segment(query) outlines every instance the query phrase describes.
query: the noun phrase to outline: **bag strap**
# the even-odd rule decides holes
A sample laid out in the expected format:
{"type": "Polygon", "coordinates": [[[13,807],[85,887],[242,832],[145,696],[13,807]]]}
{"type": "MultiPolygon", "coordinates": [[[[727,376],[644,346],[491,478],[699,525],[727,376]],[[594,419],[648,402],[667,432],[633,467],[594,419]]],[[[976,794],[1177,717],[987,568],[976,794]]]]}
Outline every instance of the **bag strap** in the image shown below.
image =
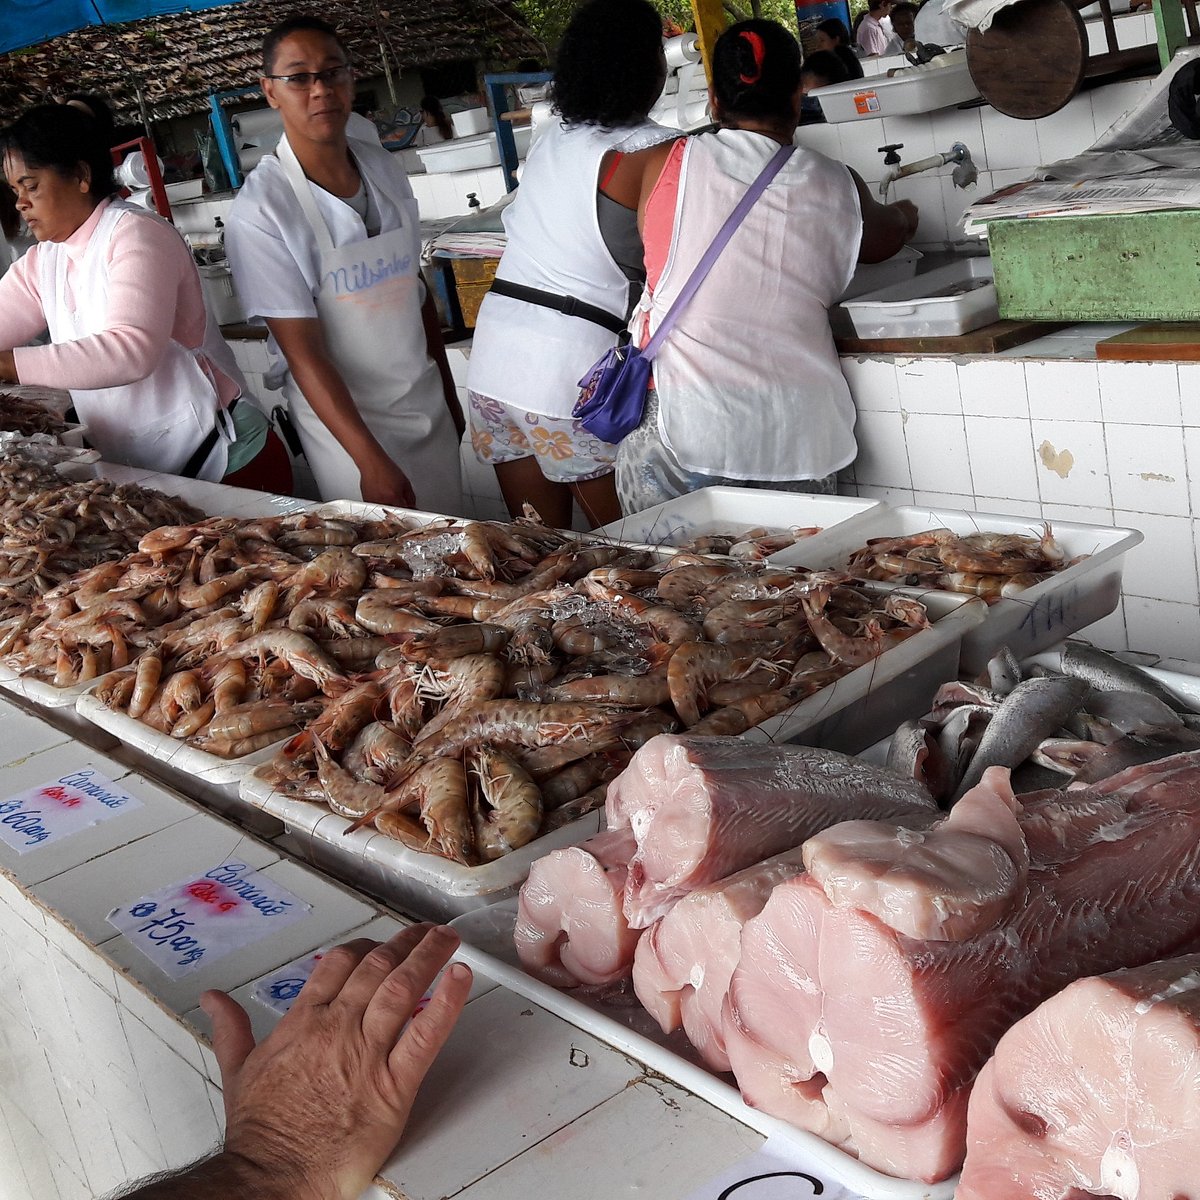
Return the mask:
{"type": "Polygon", "coordinates": [[[520,284],[496,277],[492,282],[490,292],[527,303],[561,312],[567,315],[574,316],[600,326],[615,334],[625,333],[627,324],[624,319],[574,297],[554,293],[520,284]]]}
{"type": "Polygon", "coordinates": [[[768,162],[721,227],[647,345],[641,351],[641,358],[652,359],[660,348],[662,343],[733,235],[759,197],[796,149],[794,144],[781,146],[768,162]]]}

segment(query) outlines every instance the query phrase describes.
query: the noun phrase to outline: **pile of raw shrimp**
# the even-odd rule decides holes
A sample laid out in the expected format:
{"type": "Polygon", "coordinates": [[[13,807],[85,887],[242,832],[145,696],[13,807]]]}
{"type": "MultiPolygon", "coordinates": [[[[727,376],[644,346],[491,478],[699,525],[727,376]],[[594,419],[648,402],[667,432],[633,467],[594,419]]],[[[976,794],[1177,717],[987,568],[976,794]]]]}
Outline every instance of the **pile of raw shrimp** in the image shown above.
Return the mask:
{"type": "Polygon", "coordinates": [[[727,555],[752,561],[761,561],[778,552],[822,531],[822,527],[791,527],[785,530],[772,532],[769,528],[759,526],[738,531],[728,530],[718,530],[687,540],[673,543],[678,549],[706,555],[727,555]]]}
{"type": "Polygon", "coordinates": [[[306,515],[256,520],[221,519],[153,531],[127,559],[84,573],[46,597],[44,618],[8,661],[61,683],[115,666],[96,688],[104,702],[183,742],[232,759],[283,743],[259,774],[285,795],[323,803],[358,824],[370,823],[408,845],[468,864],[490,861],[603,803],[604,788],[639,745],[658,733],[687,726],[699,733],[737,734],[773,716],[928,625],[923,605],[899,595],[877,597],[838,573],[814,574],[692,554],[654,556],[637,548],[581,540],[530,518],[508,523],[436,523],[413,529],[400,518],[374,521],[306,515]]]}
{"type": "Polygon", "coordinates": [[[938,589],[980,596],[988,603],[1015,596],[1088,556],[1069,559],[1055,540],[1049,524],[1044,525],[1041,536],[982,532],[960,535],[942,527],[906,536],[874,538],[850,555],[845,569],[856,578],[938,589]]]}
{"type": "Polygon", "coordinates": [[[41,597],[81,570],[128,555],[147,531],[163,524],[198,520],[202,514],[179,499],[129,484],[118,485],[102,479],[69,482],[51,468],[33,464],[16,455],[0,457],[0,652],[10,649],[36,621],[34,610],[41,597]]]}
{"type": "Polygon", "coordinates": [[[14,432],[23,436],[42,435],[58,436],[66,429],[66,422],[57,414],[39,402],[9,393],[0,392],[0,431],[14,432]]]}

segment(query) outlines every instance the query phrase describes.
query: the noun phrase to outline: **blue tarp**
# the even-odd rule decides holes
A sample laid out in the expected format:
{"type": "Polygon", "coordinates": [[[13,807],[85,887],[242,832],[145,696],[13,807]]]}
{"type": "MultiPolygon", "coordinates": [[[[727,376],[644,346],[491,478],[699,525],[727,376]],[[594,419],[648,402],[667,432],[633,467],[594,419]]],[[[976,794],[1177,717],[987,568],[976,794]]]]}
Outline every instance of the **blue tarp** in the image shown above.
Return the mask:
{"type": "Polygon", "coordinates": [[[123,23],[156,15],[201,10],[228,4],[231,0],[0,0],[0,54],[37,44],[87,25],[123,23]]]}

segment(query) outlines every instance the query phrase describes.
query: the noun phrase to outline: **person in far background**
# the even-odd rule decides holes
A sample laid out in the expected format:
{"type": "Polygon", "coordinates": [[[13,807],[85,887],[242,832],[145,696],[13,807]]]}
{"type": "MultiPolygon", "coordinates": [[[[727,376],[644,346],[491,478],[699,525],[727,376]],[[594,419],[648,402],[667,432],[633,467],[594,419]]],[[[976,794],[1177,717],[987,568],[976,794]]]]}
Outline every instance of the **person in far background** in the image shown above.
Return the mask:
{"type": "Polygon", "coordinates": [[[433,95],[425,95],[420,102],[422,118],[422,131],[415,144],[426,146],[453,139],[454,133],[451,120],[444,110],[440,100],[433,95]]]}
{"type": "Polygon", "coordinates": [[[801,84],[804,98],[802,102],[800,125],[827,123],[821,107],[819,98],[808,94],[816,89],[847,81],[849,77],[843,61],[836,53],[828,51],[816,51],[805,58],[801,72],[801,84]]]}
{"type": "Polygon", "coordinates": [[[107,461],[285,494],[291,490],[290,459],[262,412],[244,392],[242,377],[206,306],[199,273],[187,243],[168,221],[117,199],[110,151],[93,118],[68,105],[42,105],[29,110],[2,134],[4,172],[20,213],[37,242],[0,280],[0,382],[67,388],[89,440],[107,461]],[[48,328],[50,345],[27,345],[48,328]]]}
{"type": "Polygon", "coordinates": [[[847,79],[856,79],[864,77],[863,67],[851,44],[851,36],[844,23],[836,18],[830,18],[818,23],[813,35],[814,52],[827,51],[836,54],[845,67],[847,79]]]}
{"type": "Polygon", "coordinates": [[[409,1121],[422,1082],[451,1034],[469,995],[473,972],[463,963],[448,963],[459,942],[453,930],[414,924],[382,944],[363,938],[334,947],[323,956],[290,1008],[267,1037],[256,1046],[249,1018],[239,1004],[221,991],[205,991],[199,1003],[212,1022],[214,1052],[220,1069],[225,1115],[224,1143],[217,1153],[189,1167],[152,1178],[120,1193],[132,1200],[359,1200],[394,1151],[409,1121]]]}
{"type": "Polygon", "coordinates": [[[890,12],[892,0],[868,0],[868,10],[859,25],[856,37],[856,43],[863,56],[877,56],[887,53],[890,34],[884,23],[890,12]]]}
{"type": "Polygon", "coordinates": [[[901,53],[915,38],[915,24],[919,9],[907,0],[901,0],[893,5],[890,12],[892,27],[892,38],[889,44],[889,52],[901,53]]]}
{"type": "Polygon", "coordinates": [[[246,179],[226,218],[226,251],[244,307],[251,319],[267,325],[272,366],[267,386],[281,386],[322,499],[362,500],[457,515],[463,511],[458,437],[465,428],[434,305],[419,275],[421,243],[417,204],[399,161],[383,149],[370,122],[360,137],[349,123],[354,95],[353,67],[336,31],[320,18],[298,14],[275,25],[263,38],[262,87],[269,104],[280,113],[285,129],[275,152],[264,157],[246,179]]]}
{"type": "MultiPolygon", "coordinates": [[[[628,515],[699,488],[718,484],[826,494],[835,492],[837,472],[855,459],[854,406],[834,344],[827,310],[847,288],[858,262],[882,261],[897,252],[917,227],[917,210],[907,200],[881,206],[854,171],[802,146],[796,148],[748,212],[658,349],[642,422],[619,446],[616,482],[623,511],[628,515]]],[[[802,95],[800,50],[794,35],[774,21],[749,20],[728,27],[713,47],[710,107],[719,127],[638,154],[642,175],[639,200],[647,274],[646,293],[629,326],[641,347],[658,328],[726,220],[774,156],[794,142],[802,95]]]]}
{"type": "Polygon", "coordinates": [[[659,15],[646,0],[592,0],[577,11],[559,45],[552,92],[556,112],[533,144],[516,197],[503,216],[508,241],[492,290],[483,301],[475,329],[468,379],[472,442],[479,460],[494,467],[509,512],[517,517],[527,501],[551,527],[571,527],[573,498],[593,528],[620,518],[613,478],[615,448],[589,432],[572,415],[582,376],[615,344],[645,278],[637,223],[637,192],[640,176],[628,166],[634,153],[677,134],[646,119],[667,78],[659,15]]]}

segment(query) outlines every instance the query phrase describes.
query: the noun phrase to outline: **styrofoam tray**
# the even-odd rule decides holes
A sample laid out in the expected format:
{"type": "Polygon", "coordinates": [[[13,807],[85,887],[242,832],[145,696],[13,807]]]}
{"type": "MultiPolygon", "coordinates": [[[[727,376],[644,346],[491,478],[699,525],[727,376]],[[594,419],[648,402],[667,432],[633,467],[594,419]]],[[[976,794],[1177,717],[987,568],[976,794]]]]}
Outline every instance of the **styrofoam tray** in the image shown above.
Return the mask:
{"type": "Polygon", "coordinates": [[[891,77],[878,75],[817,88],[807,94],[820,102],[822,111],[829,124],[884,117],[921,114],[975,99],[980,94],[970,74],[964,50],[950,52],[947,65],[906,69],[891,77]]]}
{"type": "Polygon", "coordinates": [[[855,337],[866,338],[957,336],[999,320],[998,300],[990,257],[971,256],[869,293],[843,301],[830,315],[835,334],[844,335],[848,325],[855,337]],[[975,285],[972,290],[955,295],[938,295],[954,285],[975,285]]]}
{"type": "Polygon", "coordinates": [[[561,991],[528,976],[519,966],[512,937],[517,905],[512,901],[462,916],[451,923],[463,940],[458,956],[475,969],[640,1062],[758,1132],[791,1143],[831,1177],[865,1200],[952,1200],[958,1178],[931,1185],[888,1177],[817,1137],[746,1105],[728,1075],[720,1076],[687,1057],[678,1035],[664,1036],[654,1021],[638,1005],[606,1006],[592,998],[561,991]]]}
{"type": "MultiPolygon", "coordinates": [[[[804,527],[819,526],[823,529],[854,527],[864,515],[883,507],[881,502],[863,498],[821,495],[762,489],[719,486],[703,488],[660,504],[597,529],[593,534],[621,541],[652,546],[677,546],[706,534],[740,532],[760,525],[773,533],[784,532],[793,526],[804,527]]],[[[811,546],[815,538],[807,538],[789,551],[811,546]]],[[[777,556],[770,556],[768,561],[777,562],[777,556]]]]}
{"type": "Polygon", "coordinates": [[[443,921],[514,896],[526,878],[533,862],[554,850],[583,841],[600,831],[603,812],[599,809],[493,862],[470,867],[408,848],[396,840],[369,828],[347,835],[351,822],[320,804],[284,797],[251,771],[246,773],[239,792],[245,802],[283,821],[294,838],[314,862],[351,884],[361,885],[387,901],[417,916],[443,921]]]}
{"type": "Polygon", "coordinates": [[[158,731],[125,713],[112,710],[89,690],[78,696],[75,703],[76,711],[83,718],[116,737],[120,741],[186,774],[223,789],[236,792],[243,778],[256,766],[270,759],[279,745],[293,734],[289,733],[281,736],[277,742],[240,759],[226,759],[199,749],[158,731]]]}
{"type": "Polygon", "coordinates": [[[0,662],[0,689],[22,697],[32,703],[51,709],[75,706],[80,696],[92,690],[100,680],[95,679],[63,688],[32,677],[20,675],[5,663],[0,662]]]}
{"type": "MultiPolygon", "coordinates": [[[[979,675],[996,649],[1007,644],[1020,659],[1052,646],[1114,610],[1119,600],[1125,553],[1144,539],[1142,533],[1134,529],[1051,521],[1053,533],[1069,559],[1085,553],[1091,556],[1011,599],[1003,599],[987,607],[985,620],[962,637],[960,671],[965,675],[979,675]]],[[[909,535],[935,527],[946,527],[957,533],[988,532],[1037,534],[1040,523],[1026,518],[1000,514],[907,506],[876,510],[849,530],[833,529],[813,548],[801,544],[775,555],[773,561],[779,564],[800,563],[812,569],[843,566],[849,554],[874,537],[909,535]]]]}

